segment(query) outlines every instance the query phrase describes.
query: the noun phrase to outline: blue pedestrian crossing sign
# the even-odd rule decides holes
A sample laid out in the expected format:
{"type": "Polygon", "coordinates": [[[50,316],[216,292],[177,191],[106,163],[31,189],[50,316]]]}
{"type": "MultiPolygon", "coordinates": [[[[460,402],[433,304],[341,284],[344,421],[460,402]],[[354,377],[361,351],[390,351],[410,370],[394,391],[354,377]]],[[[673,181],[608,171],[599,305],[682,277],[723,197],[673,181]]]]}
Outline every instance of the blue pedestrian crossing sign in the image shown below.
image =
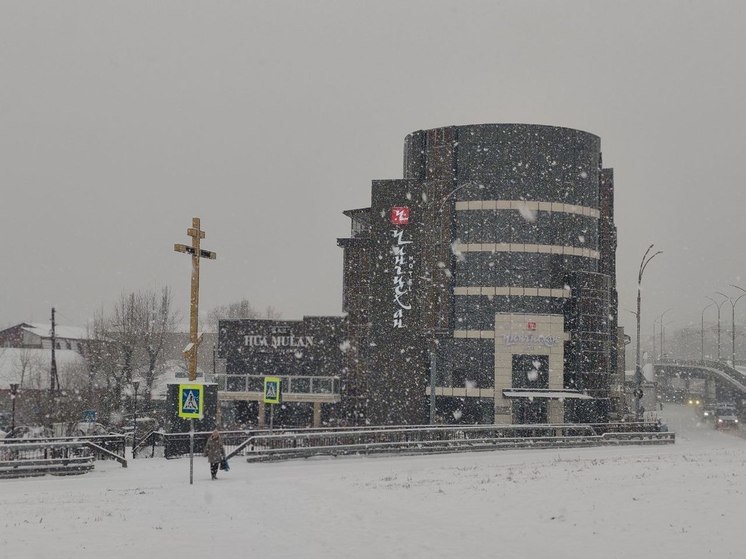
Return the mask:
{"type": "Polygon", "coordinates": [[[279,404],[281,395],[280,393],[281,381],[280,377],[264,377],[264,403],[275,404],[279,404]]]}
{"type": "Polygon", "coordinates": [[[179,405],[178,413],[179,417],[187,419],[203,419],[203,406],[204,402],[203,393],[203,385],[187,384],[179,384],[179,397],[178,401],[179,405]]]}

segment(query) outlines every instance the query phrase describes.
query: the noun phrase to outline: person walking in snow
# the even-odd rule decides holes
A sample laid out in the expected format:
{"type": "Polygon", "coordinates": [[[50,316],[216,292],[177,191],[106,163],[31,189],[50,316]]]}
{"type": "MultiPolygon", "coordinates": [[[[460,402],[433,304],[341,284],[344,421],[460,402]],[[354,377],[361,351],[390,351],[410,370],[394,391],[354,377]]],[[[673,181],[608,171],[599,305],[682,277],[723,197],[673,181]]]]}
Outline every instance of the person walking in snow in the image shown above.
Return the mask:
{"type": "Polygon", "coordinates": [[[217,479],[217,473],[220,463],[225,457],[225,453],[221,437],[219,431],[215,430],[208,439],[203,453],[208,459],[210,466],[212,480],[217,479]]]}

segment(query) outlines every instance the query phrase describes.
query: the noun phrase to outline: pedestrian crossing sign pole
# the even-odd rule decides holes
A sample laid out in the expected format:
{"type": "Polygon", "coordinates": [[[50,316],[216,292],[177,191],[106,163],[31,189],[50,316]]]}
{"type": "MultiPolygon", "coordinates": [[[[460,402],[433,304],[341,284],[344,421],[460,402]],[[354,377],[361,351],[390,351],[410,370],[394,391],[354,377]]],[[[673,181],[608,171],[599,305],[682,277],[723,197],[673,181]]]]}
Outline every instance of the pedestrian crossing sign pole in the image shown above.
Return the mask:
{"type": "Polygon", "coordinates": [[[194,419],[203,419],[204,413],[204,389],[203,385],[193,384],[180,384],[178,394],[178,417],[190,419],[190,486],[193,482],[194,435],[194,419]]]}
{"type": "Polygon", "coordinates": [[[280,403],[280,391],[281,379],[278,377],[264,377],[264,403],[275,404],[280,403]]]}
{"type": "Polygon", "coordinates": [[[270,433],[272,433],[273,427],[273,415],[274,405],[280,403],[281,397],[281,379],[278,377],[264,377],[264,404],[270,404],[270,433]]]}

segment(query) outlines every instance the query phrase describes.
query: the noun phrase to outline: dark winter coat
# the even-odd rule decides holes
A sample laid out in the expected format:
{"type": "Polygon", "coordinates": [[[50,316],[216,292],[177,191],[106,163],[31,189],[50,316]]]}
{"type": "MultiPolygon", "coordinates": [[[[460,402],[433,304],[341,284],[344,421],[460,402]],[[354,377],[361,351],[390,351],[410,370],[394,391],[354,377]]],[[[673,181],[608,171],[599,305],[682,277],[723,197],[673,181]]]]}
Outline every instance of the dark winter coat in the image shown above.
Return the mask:
{"type": "Polygon", "coordinates": [[[225,455],[224,449],[221,438],[210,436],[205,446],[203,455],[208,457],[209,463],[213,464],[221,462],[225,455]]]}

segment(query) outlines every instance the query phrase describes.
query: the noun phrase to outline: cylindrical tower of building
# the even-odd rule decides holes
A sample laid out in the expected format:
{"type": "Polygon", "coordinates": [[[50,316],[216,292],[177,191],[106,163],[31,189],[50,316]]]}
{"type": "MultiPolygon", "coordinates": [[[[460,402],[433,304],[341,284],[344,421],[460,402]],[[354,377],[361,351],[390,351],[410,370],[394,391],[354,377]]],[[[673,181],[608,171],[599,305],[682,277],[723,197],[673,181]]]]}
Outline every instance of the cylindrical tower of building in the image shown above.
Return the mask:
{"type": "MultiPolygon", "coordinates": [[[[527,324],[531,316],[563,316],[563,377],[553,379],[553,387],[578,388],[603,398],[607,384],[602,377],[610,368],[610,308],[612,286],[608,277],[597,274],[604,250],[613,250],[600,240],[602,166],[599,136],[568,128],[520,124],[485,124],[439,128],[411,133],[405,140],[404,174],[407,179],[448,182],[450,189],[442,201],[452,208],[451,239],[452,338],[441,344],[442,370],[442,381],[453,386],[493,387],[493,362],[501,349],[499,334],[486,339],[484,332],[516,332],[516,317],[525,314],[527,324]]],[[[544,382],[526,382],[527,385],[549,387],[549,378],[544,382]]]]}

